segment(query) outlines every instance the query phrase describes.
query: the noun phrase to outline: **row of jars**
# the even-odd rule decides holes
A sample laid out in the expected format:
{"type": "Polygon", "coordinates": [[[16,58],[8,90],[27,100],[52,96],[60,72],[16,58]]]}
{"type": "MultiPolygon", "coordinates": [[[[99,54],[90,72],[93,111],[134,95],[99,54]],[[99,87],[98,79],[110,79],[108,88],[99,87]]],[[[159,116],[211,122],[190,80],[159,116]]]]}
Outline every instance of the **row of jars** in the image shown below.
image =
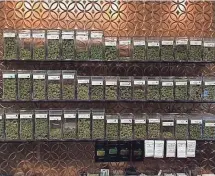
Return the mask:
{"type": "Polygon", "coordinates": [[[166,61],[214,61],[215,55],[215,40],[210,38],[169,38],[165,37],[161,38],[149,37],[150,38],[138,37],[129,38],[123,37],[104,37],[103,31],[78,31],[70,30],[72,31],[50,30],[32,30],[9,31],[7,30],[3,32],[4,40],[4,59],[7,60],[111,60],[109,61],[118,60],[132,60],[155,61],[161,60],[166,61]]]}
{"type": "Polygon", "coordinates": [[[156,100],[161,100],[168,101],[179,100],[186,101],[184,100],[199,101],[215,101],[215,77],[142,77],[108,76],[77,76],[77,72],[73,70],[50,70],[46,71],[42,70],[26,71],[11,71],[3,71],[3,100],[156,100]]]}
{"type": "Polygon", "coordinates": [[[211,114],[147,114],[143,113],[137,114],[126,113],[122,114],[113,114],[107,113],[103,110],[96,109],[84,110],[77,109],[71,110],[55,110],[26,110],[1,112],[0,127],[1,139],[12,140],[30,140],[37,139],[35,140],[54,139],[96,139],[119,140],[128,140],[135,139],[139,140],[146,139],[202,139],[215,139],[215,116],[211,114]]]}

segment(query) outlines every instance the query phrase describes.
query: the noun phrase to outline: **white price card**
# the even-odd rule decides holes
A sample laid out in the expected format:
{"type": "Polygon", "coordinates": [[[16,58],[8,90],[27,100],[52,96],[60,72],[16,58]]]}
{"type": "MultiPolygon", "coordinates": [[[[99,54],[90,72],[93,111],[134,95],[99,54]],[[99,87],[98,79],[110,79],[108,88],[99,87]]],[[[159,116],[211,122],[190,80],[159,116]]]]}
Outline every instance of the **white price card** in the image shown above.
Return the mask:
{"type": "Polygon", "coordinates": [[[162,45],[173,45],[174,42],[172,41],[162,41],[162,45]]]}
{"type": "Polygon", "coordinates": [[[61,117],[59,116],[50,116],[49,119],[52,120],[61,120],[61,117]]]}
{"type": "Polygon", "coordinates": [[[132,119],[121,119],[121,123],[123,124],[132,123],[132,119]]]}
{"type": "Polygon", "coordinates": [[[27,119],[32,118],[32,114],[20,114],[20,118],[23,119],[27,119]]]}
{"type": "Polygon", "coordinates": [[[158,85],[159,83],[159,81],[148,81],[148,85],[158,85]]]}
{"type": "Polygon", "coordinates": [[[201,85],[202,82],[200,81],[190,81],[190,84],[193,85],[201,85]]]}
{"type": "Polygon", "coordinates": [[[89,79],[79,79],[78,82],[80,84],[89,83],[89,79]]]}
{"type": "Polygon", "coordinates": [[[154,157],[154,140],[145,140],[145,157],[154,157]]]}
{"type": "Polygon", "coordinates": [[[215,47],[215,43],[213,42],[204,42],[204,47],[215,47]]]}
{"type": "Polygon", "coordinates": [[[118,119],[107,119],[107,123],[111,123],[109,124],[116,123],[114,124],[118,123],[118,119]]]}
{"type": "Polygon", "coordinates": [[[70,114],[64,114],[64,118],[76,118],[76,114],[74,113],[70,114]]]}
{"type": "Polygon", "coordinates": [[[187,157],[187,153],[186,148],[187,150],[186,141],[187,140],[177,140],[177,157],[180,158],[186,158],[187,157]]]}
{"type": "Polygon", "coordinates": [[[35,118],[47,118],[48,115],[46,114],[35,114],[35,118]]]}
{"type": "Polygon", "coordinates": [[[134,85],[145,85],[145,80],[134,80],[134,85]]]}
{"type": "Polygon", "coordinates": [[[24,78],[22,79],[29,78],[30,78],[30,74],[18,74],[18,78],[24,78]]]}
{"type": "Polygon", "coordinates": [[[74,39],[74,31],[62,31],[62,39],[74,39]]]}
{"type": "Polygon", "coordinates": [[[15,74],[3,74],[3,78],[6,78],[11,79],[15,78],[15,74]]]}
{"type": "Polygon", "coordinates": [[[67,74],[63,74],[63,79],[74,79],[75,74],[74,76],[74,74],[69,75],[67,74]]]}
{"type": "Polygon", "coordinates": [[[80,114],[79,113],[78,118],[82,118],[89,119],[90,118],[90,114],[86,114],[88,113],[84,114],[80,114]]]}
{"type": "Polygon", "coordinates": [[[135,119],[134,122],[136,124],[146,124],[146,120],[144,119],[135,119]]]}
{"type": "Polygon", "coordinates": [[[60,76],[48,76],[48,80],[60,80],[60,76]]]}
{"type": "Polygon", "coordinates": [[[149,119],[149,123],[160,123],[160,119],[149,119]]]}
{"type": "Polygon", "coordinates": [[[97,80],[99,81],[92,81],[92,85],[103,85],[103,81],[101,80],[102,81],[97,80]]]}
{"type": "Polygon", "coordinates": [[[155,145],[154,154],[154,158],[163,158],[164,156],[164,141],[162,140],[155,140],[155,145]]]}
{"type": "Polygon", "coordinates": [[[187,85],[187,82],[176,82],[176,86],[187,85]]]}
{"type": "Polygon", "coordinates": [[[6,114],[6,119],[18,119],[18,114],[6,114]]]}
{"type": "Polygon", "coordinates": [[[93,115],[93,119],[98,120],[103,120],[104,119],[104,115],[93,115]]]}
{"type": "Polygon", "coordinates": [[[120,82],[120,86],[131,86],[131,82],[120,82]]]}
{"type": "Polygon", "coordinates": [[[139,40],[141,41],[134,41],[134,46],[144,46],[145,45],[145,41],[143,40],[139,40]]]}
{"type": "Polygon", "coordinates": [[[110,86],[117,85],[117,81],[111,80],[113,81],[108,81],[107,79],[106,84],[106,85],[110,86]]]}
{"type": "Polygon", "coordinates": [[[195,157],[196,149],[196,141],[194,140],[187,140],[187,157],[195,157]]]}
{"type": "Polygon", "coordinates": [[[9,37],[14,38],[16,34],[12,32],[5,32],[7,33],[3,33],[3,37],[7,38],[11,38],[9,37]]]}
{"type": "Polygon", "coordinates": [[[175,157],[176,151],[176,140],[167,140],[166,143],[166,157],[175,157]]]}
{"type": "Polygon", "coordinates": [[[33,33],[32,36],[33,34],[33,38],[45,38],[45,34],[43,33],[33,33]]]}
{"type": "Polygon", "coordinates": [[[173,82],[162,82],[162,86],[173,86],[173,82]]]}
{"type": "Polygon", "coordinates": [[[41,79],[45,79],[45,75],[39,75],[35,74],[37,75],[33,75],[33,79],[37,79],[40,80],[41,79]]]}

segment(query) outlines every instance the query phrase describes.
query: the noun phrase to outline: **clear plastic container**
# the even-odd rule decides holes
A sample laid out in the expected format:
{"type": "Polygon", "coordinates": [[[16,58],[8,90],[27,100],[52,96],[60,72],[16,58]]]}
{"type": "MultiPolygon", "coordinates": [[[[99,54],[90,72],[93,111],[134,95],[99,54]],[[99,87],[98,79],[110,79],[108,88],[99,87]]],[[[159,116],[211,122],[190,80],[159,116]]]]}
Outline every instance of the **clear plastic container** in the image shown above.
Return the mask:
{"type": "Polygon", "coordinates": [[[174,100],[174,86],[173,77],[169,77],[167,78],[161,78],[160,82],[161,82],[160,96],[161,98],[159,99],[164,100],[174,100]]]}
{"type": "Polygon", "coordinates": [[[47,60],[56,60],[60,59],[60,35],[59,30],[48,30],[47,33],[47,60]]]}
{"type": "Polygon", "coordinates": [[[76,60],[88,60],[89,58],[89,35],[88,31],[77,31],[76,34],[76,44],[75,42],[76,48],[76,60]]]}
{"type": "Polygon", "coordinates": [[[76,81],[76,74],[77,74],[75,70],[72,70],[68,71],[70,70],[66,71],[68,70],[63,70],[62,73],[62,96],[63,100],[73,100],[75,99],[75,95],[76,81]]]}
{"type": "Polygon", "coordinates": [[[189,136],[188,133],[189,126],[188,125],[188,119],[187,114],[177,114],[173,115],[175,116],[176,123],[175,124],[175,135],[176,139],[184,140],[189,138],[187,137],[189,136]]]}
{"type": "Polygon", "coordinates": [[[159,77],[151,77],[151,78],[149,77],[147,81],[147,100],[159,100],[160,98],[160,81],[159,77]]]}
{"type": "Polygon", "coordinates": [[[33,71],[33,99],[36,100],[45,100],[46,98],[46,71],[42,71],[43,70],[39,71],[33,71]]]}
{"type": "Polygon", "coordinates": [[[18,99],[21,100],[31,100],[32,96],[32,76],[31,71],[19,71],[18,74],[18,99]]]}
{"type": "Polygon", "coordinates": [[[90,34],[90,56],[91,60],[103,60],[104,56],[103,52],[104,50],[104,43],[103,39],[104,41],[103,31],[91,31],[90,34]]]}
{"type": "Polygon", "coordinates": [[[162,135],[163,139],[174,139],[175,137],[175,125],[174,118],[174,114],[162,114],[162,135]]]}
{"type": "Polygon", "coordinates": [[[134,118],[135,116],[134,121],[133,133],[134,139],[140,139],[138,140],[147,139],[147,126],[146,122],[147,118],[147,114],[143,113],[141,114],[136,114],[135,113],[134,118]]]}
{"type": "Polygon", "coordinates": [[[74,60],[75,58],[75,43],[74,41],[75,31],[67,30],[63,30],[62,32],[61,39],[62,37],[61,50],[62,56],[61,54],[62,60],[74,60]]]}
{"type": "Polygon", "coordinates": [[[117,100],[118,98],[118,78],[113,76],[106,76],[105,79],[105,100],[117,100]]]}
{"type": "Polygon", "coordinates": [[[188,98],[188,81],[186,77],[178,77],[174,79],[175,93],[175,100],[187,100],[188,98]]]}
{"type": "Polygon", "coordinates": [[[215,59],[214,60],[215,56],[215,39],[213,38],[207,38],[203,39],[203,60],[206,61],[214,61],[215,59]]]}
{"type": "Polygon", "coordinates": [[[118,140],[119,138],[119,114],[106,114],[106,139],[111,140],[118,140]]]}
{"type": "Polygon", "coordinates": [[[204,125],[203,134],[203,139],[215,139],[215,116],[212,114],[203,114],[204,125]]]}
{"type": "Polygon", "coordinates": [[[57,70],[51,70],[47,72],[48,77],[47,88],[47,96],[48,100],[57,100],[61,99],[61,71],[57,70]]]}
{"type": "Polygon", "coordinates": [[[92,139],[104,139],[105,137],[105,111],[103,110],[94,110],[96,109],[92,110],[92,139]]]}
{"type": "Polygon", "coordinates": [[[121,114],[120,117],[120,139],[123,140],[133,139],[133,118],[134,118],[132,113],[127,113],[125,114],[121,114]]]}
{"type": "Polygon", "coordinates": [[[201,77],[197,77],[195,78],[189,78],[189,85],[190,83],[189,92],[189,100],[197,101],[201,101],[202,99],[202,79],[201,77]]]}
{"type": "Polygon", "coordinates": [[[33,135],[34,137],[33,130],[33,115],[34,115],[32,111],[26,110],[20,110],[20,140],[33,140],[33,135]]]}
{"type": "Polygon", "coordinates": [[[160,39],[158,38],[150,37],[152,38],[148,38],[147,41],[147,60],[150,61],[159,61],[160,59],[160,39]]]}
{"type": "Polygon", "coordinates": [[[204,77],[203,80],[203,90],[202,97],[204,101],[214,101],[215,99],[215,78],[213,77],[204,77]]]}
{"type": "Polygon", "coordinates": [[[17,34],[15,30],[7,30],[3,31],[3,36],[4,42],[3,40],[4,50],[4,60],[16,60],[18,55],[17,54],[18,47],[17,40],[17,34]]]}
{"type": "Polygon", "coordinates": [[[3,141],[5,138],[5,131],[4,120],[5,122],[4,114],[4,110],[0,110],[0,141],[3,141]]]}
{"type": "Polygon", "coordinates": [[[77,139],[77,115],[76,110],[64,110],[64,114],[63,129],[63,139],[77,139]]]}
{"type": "Polygon", "coordinates": [[[190,139],[196,139],[194,140],[202,139],[202,129],[203,123],[202,116],[198,114],[190,114],[189,117],[189,135],[190,139]]]}
{"type": "Polygon", "coordinates": [[[149,114],[147,121],[148,129],[148,139],[160,139],[161,123],[160,125],[161,121],[160,118],[160,114],[156,113],[158,114],[149,114]]]}
{"type": "Polygon", "coordinates": [[[48,112],[47,110],[35,110],[35,139],[38,140],[47,140],[48,138],[49,129],[48,112]]]}
{"type": "Polygon", "coordinates": [[[62,115],[63,115],[61,110],[49,110],[49,139],[61,139],[62,137],[62,115]]]}
{"type": "Polygon", "coordinates": [[[117,38],[115,37],[105,37],[105,50],[104,59],[107,60],[111,61],[113,60],[117,60],[118,56],[117,47],[117,38]]]}
{"type": "Polygon", "coordinates": [[[132,49],[131,40],[130,38],[126,38],[123,37],[118,39],[119,41],[118,49],[119,55],[119,60],[130,60],[132,55],[132,49]]]}
{"type": "Polygon", "coordinates": [[[91,100],[104,100],[104,78],[100,76],[92,76],[91,79],[91,100]]]}
{"type": "Polygon", "coordinates": [[[90,77],[88,76],[78,76],[77,79],[77,99],[80,100],[89,100],[89,95],[90,81],[90,77]]]}
{"type": "Polygon", "coordinates": [[[78,139],[91,139],[91,111],[89,110],[78,110],[78,139]]]}
{"type": "Polygon", "coordinates": [[[45,60],[46,58],[46,45],[45,30],[34,30],[33,32],[32,30],[32,35],[33,39],[32,40],[33,56],[33,60],[45,60]]]}
{"type": "Polygon", "coordinates": [[[17,98],[17,75],[16,71],[3,71],[2,75],[3,81],[3,99],[6,100],[16,100],[17,98]]]}
{"type": "Polygon", "coordinates": [[[188,59],[188,38],[176,38],[175,45],[175,60],[178,61],[187,61],[188,59]]]}
{"type": "Polygon", "coordinates": [[[6,140],[18,140],[19,138],[19,113],[15,111],[11,112],[13,111],[9,111],[5,113],[5,132],[6,140]]]}
{"type": "Polygon", "coordinates": [[[189,45],[190,43],[189,48],[189,61],[202,61],[202,38],[190,38],[189,45]]]}
{"type": "Polygon", "coordinates": [[[134,37],[133,40],[133,60],[139,60],[143,61],[146,60],[146,49],[145,38],[141,37],[134,37]]]}
{"type": "Polygon", "coordinates": [[[146,98],[146,77],[134,77],[133,82],[133,99],[136,100],[145,100],[146,98]]]}
{"type": "Polygon", "coordinates": [[[29,30],[22,30],[20,31],[19,31],[18,35],[19,51],[19,59],[22,60],[31,60],[32,58],[32,40],[31,31],[29,30]]]}
{"type": "Polygon", "coordinates": [[[172,37],[163,37],[161,43],[161,60],[164,61],[173,61],[174,59],[174,38],[172,37]]]}
{"type": "Polygon", "coordinates": [[[131,77],[120,77],[119,80],[119,99],[122,100],[131,100],[132,98],[132,82],[131,77]]]}

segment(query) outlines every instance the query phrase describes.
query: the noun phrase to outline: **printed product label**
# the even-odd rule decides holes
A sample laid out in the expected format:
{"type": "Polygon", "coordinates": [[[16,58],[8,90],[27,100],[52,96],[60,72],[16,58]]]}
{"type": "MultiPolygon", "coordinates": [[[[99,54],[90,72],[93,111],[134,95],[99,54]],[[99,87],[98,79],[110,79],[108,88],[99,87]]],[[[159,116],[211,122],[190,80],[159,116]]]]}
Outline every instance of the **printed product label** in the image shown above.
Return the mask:
{"type": "Polygon", "coordinates": [[[90,114],[80,114],[79,113],[78,118],[88,118],[86,119],[90,118],[90,114]]]}
{"type": "Polygon", "coordinates": [[[19,38],[30,38],[30,33],[20,33],[19,36],[19,38]]]}
{"type": "Polygon", "coordinates": [[[15,37],[15,33],[10,32],[12,33],[9,32],[7,33],[3,33],[3,37],[8,38],[10,37],[13,38],[15,37]]]}
{"type": "Polygon", "coordinates": [[[173,86],[173,82],[162,82],[162,86],[173,86]]]}
{"type": "Polygon", "coordinates": [[[102,38],[103,34],[102,32],[97,32],[99,31],[96,32],[92,31],[91,34],[91,38],[102,38]]]}
{"type": "Polygon", "coordinates": [[[74,39],[74,31],[62,31],[62,39],[74,39]]]}
{"type": "Polygon", "coordinates": [[[195,157],[196,147],[196,141],[194,140],[187,140],[187,157],[195,157]]]}
{"type": "Polygon", "coordinates": [[[78,83],[82,84],[83,83],[89,83],[89,79],[81,79],[77,81],[79,82],[78,83]]]}
{"type": "Polygon", "coordinates": [[[188,124],[188,120],[176,120],[176,123],[179,124],[188,124]]]}
{"type": "Polygon", "coordinates": [[[155,146],[154,157],[157,158],[163,158],[164,156],[164,141],[160,140],[155,140],[155,146]]]}
{"type": "Polygon", "coordinates": [[[158,85],[159,83],[159,81],[148,81],[148,85],[158,85]]]}
{"type": "Polygon", "coordinates": [[[166,143],[166,157],[175,157],[176,151],[176,141],[174,140],[167,140],[166,143]]]}
{"type": "Polygon", "coordinates": [[[131,41],[130,40],[127,40],[123,41],[119,41],[119,44],[122,45],[130,45],[131,43],[131,41]]]}
{"type": "Polygon", "coordinates": [[[121,119],[121,123],[132,123],[132,119],[121,119]]]}
{"type": "Polygon", "coordinates": [[[15,78],[15,74],[3,74],[3,78],[15,78]]]}
{"type": "Polygon", "coordinates": [[[174,126],[174,122],[164,122],[163,121],[162,126],[174,126]]]}
{"type": "Polygon", "coordinates": [[[26,119],[31,118],[32,118],[32,114],[20,114],[20,118],[26,119]]]}
{"type": "Polygon", "coordinates": [[[120,86],[131,86],[131,82],[120,82],[120,86]]]}
{"type": "Polygon", "coordinates": [[[177,157],[180,158],[185,158],[187,157],[186,153],[187,155],[186,147],[187,149],[186,142],[185,140],[178,140],[177,143],[177,157]]]}
{"type": "Polygon", "coordinates": [[[72,75],[63,75],[63,79],[74,79],[74,74],[70,74],[72,75]]]}
{"type": "Polygon", "coordinates": [[[93,115],[93,119],[99,119],[97,120],[102,119],[100,120],[104,119],[104,115],[93,115]]]}
{"type": "Polygon", "coordinates": [[[145,157],[154,157],[154,140],[145,140],[145,157]]]}
{"type": "Polygon", "coordinates": [[[45,79],[45,75],[33,75],[33,79],[45,79]]]}
{"type": "Polygon", "coordinates": [[[18,78],[30,78],[30,74],[18,74],[18,78]]]}
{"type": "Polygon", "coordinates": [[[158,42],[155,41],[153,42],[148,42],[148,46],[150,47],[151,46],[159,46],[159,42],[157,41],[158,42]]]}
{"type": "Polygon", "coordinates": [[[213,42],[204,42],[204,47],[215,47],[215,43],[213,42]]]}
{"type": "Polygon", "coordinates": [[[176,43],[176,45],[187,45],[188,43],[188,39],[180,39],[182,40],[177,40],[176,43]]]}
{"type": "Polygon", "coordinates": [[[187,82],[176,82],[177,87],[179,84],[179,86],[182,85],[187,85],[187,82]]]}
{"type": "Polygon", "coordinates": [[[118,123],[118,119],[107,119],[107,123],[118,123]]]}
{"type": "Polygon", "coordinates": [[[61,120],[61,117],[57,116],[50,116],[49,119],[52,120],[61,120]]]}
{"type": "Polygon", "coordinates": [[[145,41],[134,41],[134,46],[144,46],[145,45],[145,41]]]}
{"type": "Polygon", "coordinates": [[[160,119],[149,119],[149,123],[160,123],[160,119]]]}
{"type": "Polygon", "coordinates": [[[205,85],[215,85],[215,81],[211,81],[209,82],[205,82],[205,85]]]}
{"type": "Polygon", "coordinates": [[[6,119],[18,119],[18,115],[16,114],[6,114],[6,119]]]}
{"type": "Polygon", "coordinates": [[[76,114],[64,114],[64,118],[76,118],[76,114]]]}
{"type": "Polygon", "coordinates": [[[205,125],[205,126],[210,127],[214,127],[215,125],[215,123],[210,123],[206,122],[205,125]]]}
{"type": "Polygon", "coordinates": [[[202,45],[202,41],[190,41],[190,45],[199,45],[197,46],[202,45]]]}
{"type": "Polygon", "coordinates": [[[162,45],[173,45],[173,41],[162,41],[162,45]]]}
{"type": "Polygon", "coordinates": [[[190,84],[193,85],[201,85],[201,81],[190,81],[190,84]]]}
{"type": "Polygon", "coordinates": [[[146,124],[146,120],[144,119],[137,119],[133,121],[136,123],[134,124],[146,124]]]}
{"type": "Polygon", "coordinates": [[[105,46],[116,46],[117,44],[117,40],[115,39],[110,39],[112,40],[105,41],[105,46]]]}
{"type": "Polygon", "coordinates": [[[92,81],[92,85],[103,85],[103,81],[92,81]]]}
{"type": "Polygon", "coordinates": [[[145,85],[145,80],[134,80],[134,85],[145,85]]]}
{"type": "Polygon", "coordinates": [[[33,38],[45,38],[45,34],[43,33],[34,33],[32,34],[33,38]]]}
{"type": "Polygon", "coordinates": [[[47,39],[59,39],[59,35],[57,34],[48,34],[47,37],[47,39]]]}
{"type": "Polygon", "coordinates": [[[117,81],[106,81],[106,85],[117,85],[117,81]]]}
{"type": "Polygon", "coordinates": [[[191,120],[191,124],[202,124],[202,120],[191,120]]]}
{"type": "Polygon", "coordinates": [[[48,76],[48,80],[60,80],[60,76],[48,76]]]}
{"type": "Polygon", "coordinates": [[[35,114],[35,118],[47,118],[48,115],[46,114],[35,114]]]}

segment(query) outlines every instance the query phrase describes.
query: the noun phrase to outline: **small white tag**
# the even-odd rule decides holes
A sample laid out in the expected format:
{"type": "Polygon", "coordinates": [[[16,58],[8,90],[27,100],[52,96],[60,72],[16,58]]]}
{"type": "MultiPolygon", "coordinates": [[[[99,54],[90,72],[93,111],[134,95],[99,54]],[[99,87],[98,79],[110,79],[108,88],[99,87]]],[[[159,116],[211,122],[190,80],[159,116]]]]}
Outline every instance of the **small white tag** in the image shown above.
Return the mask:
{"type": "Polygon", "coordinates": [[[81,79],[77,81],[79,82],[78,83],[82,84],[83,83],[89,83],[89,79],[81,79]]]}
{"type": "Polygon", "coordinates": [[[62,31],[62,39],[74,39],[74,31],[62,31]]]}
{"type": "Polygon", "coordinates": [[[59,116],[50,116],[49,119],[52,120],[61,120],[61,117],[59,116]]]}
{"type": "Polygon", "coordinates": [[[48,115],[46,114],[35,114],[35,118],[47,118],[48,115]]]}
{"type": "Polygon", "coordinates": [[[88,39],[88,35],[79,35],[81,36],[77,36],[76,39],[82,41],[87,41],[88,39]]]}
{"type": "Polygon", "coordinates": [[[103,33],[100,31],[101,32],[97,31],[91,31],[91,38],[100,38],[100,40],[103,36],[103,33]]]}
{"type": "Polygon", "coordinates": [[[63,79],[74,79],[74,74],[69,75],[65,74],[67,75],[63,75],[63,79]]]}
{"type": "Polygon", "coordinates": [[[103,81],[92,81],[92,85],[103,85],[103,81]]]}
{"type": "Polygon", "coordinates": [[[119,45],[130,45],[131,43],[131,41],[129,40],[125,40],[123,41],[119,41],[119,45]]]}
{"type": "Polygon", "coordinates": [[[19,38],[30,38],[30,33],[20,33],[19,36],[19,38]]]}
{"type": "Polygon", "coordinates": [[[145,157],[154,157],[154,140],[145,140],[145,157]]]}
{"type": "Polygon", "coordinates": [[[166,157],[175,157],[176,151],[176,141],[174,140],[167,140],[166,143],[166,157]]]}
{"type": "Polygon", "coordinates": [[[204,47],[215,47],[215,43],[213,42],[204,42],[204,47]]]}
{"type": "Polygon", "coordinates": [[[107,123],[113,124],[111,123],[116,124],[118,123],[118,119],[107,119],[107,123]]]}
{"type": "Polygon", "coordinates": [[[157,41],[153,41],[155,42],[148,42],[148,46],[159,46],[159,42],[157,41]]]}
{"type": "Polygon", "coordinates": [[[155,140],[155,145],[154,158],[163,158],[164,156],[164,141],[162,140],[155,140]]]}
{"type": "Polygon", "coordinates": [[[45,79],[45,75],[33,75],[33,79],[37,79],[42,80],[40,79],[45,79]]]}
{"type": "Polygon", "coordinates": [[[9,32],[7,33],[3,33],[3,37],[6,38],[14,38],[15,37],[15,33],[9,32]]]}
{"type": "Polygon", "coordinates": [[[76,118],[76,114],[64,114],[64,118],[76,118]]]}
{"type": "Polygon", "coordinates": [[[184,39],[180,40],[176,40],[176,45],[187,45],[188,43],[188,39],[184,39]]]}
{"type": "Polygon", "coordinates": [[[27,119],[32,118],[32,114],[20,114],[20,118],[25,119],[27,119]]]}
{"type": "Polygon", "coordinates": [[[2,120],[2,115],[0,115],[0,120],[2,120]]]}
{"type": "Polygon", "coordinates": [[[191,120],[191,124],[202,124],[202,120],[191,120]]]}
{"type": "Polygon", "coordinates": [[[180,158],[184,158],[188,157],[186,156],[187,152],[186,150],[187,146],[186,145],[186,141],[184,140],[178,140],[177,143],[177,157],[180,158]]]}
{"type": "Polygon", "coordinates": [[[6,114],[6,119],[18,119],[18,115],[16,114],[6,114]]]}
{"type": "Polygon", "coordinates": [[[190,45],[198,46],[202,45],[202,41],[190,41],[190,45]]]}
{"type": "Polygon", "coordinates": [[[90,118],[90,114],[78,114],[78,118],[83,119],[84,118],[85,119],[89,119],[90,118]]]}
{"type": "Polygon", "coordinates": [[[160,123],[160,119],[149,119],[149,123],[160,123]]]}
{"type": "Polygon", "coordinates": [[[185,85],[187,85],[187,82],[176,82],[176,86],[185,85]]]}
{"type": "Polygon", "coordinates": [[[145,80],[134,80],[134,85],[145,85],[145,80]]]}
{"type": "Polygon", "coordinates": [[[3,78],[9,78],[10,79],[15,78],[15,74],[3,74],[3,78]]]}
{"type": "Polygon", "coordinates": [[[158,85],[159,83],[159,81],[148,81],[148,85],[158,85]]]}
{"type": "Polygon", "coordinates": [[[173,45],[173,41],[162,41],[162,45],[173,45]]]}
{"type": "Polygon", "coordinates": [[[173,86],[173,82],[162,82],[162,86],[173,86]]]}
{"type": "Polygon", "coordinates": [[[121,119],[121,123],[123,124],[127,124],[127,123],[131,124],[132,123],[132,119],[121,119]]]}
{"type": "Polygon", "coordinates": [[[210,127],[215,127],[215,123],[213,123],[205,122],[205,126],[210,127]]]}
{"type": "Polygon", "coordinates": [[[131,86],[131,82],[120,82],[120,86],[131,86]]]}
{"type": "Polygon", "coordinates": [[[18,74],[18,78],[30,78],[30,74],[18,74]]]}
{"type": "Polygon", "coordinates": [[[136,124],[146,124],[146,120],[144,119],[135,119],[134,122],[136,124]]]}
{"type": "Polygon", "coordinates": [[[194,140],[187,140],[187,157],[195,157],[196,147],[196,141],[194,140]]]}
{"type": "Polygon", "coordinates": [[[116,46],[117,44],[117,39],[112,39],[108,41],[105,41],[105,46],[116,46]]]}
{"type": "Polygon", "coordinates": [[[33,38],[43,38],[41,39],[45,38],[45,34],[43,33],[34,33],[32,34],[33,38]]]}
{"type": "Polygon", "coordinates": [[[190,81],[190,84],[193,85],[201,85],[202,82],[200,81],[190,81]]]}
{"type": "Polygon", "coordinates": [[[101,120],[104,119],[104,115],[93,115],[93,119],[99,120],[100,118],[101,120]]]}
{"type": "Polygon", "coordinates": [[[174,126],[174,122],[164,122],[163,121],[162,126],[174,126]]]}
{"type": "Polygon", "coordinates": [[[52,39],[50,40],[55,39],[59,39],[59,35],[55,34],[47,34],[47,39],[52,39]]]}
{"type": "Polygon", "coordinates": [[[134,46],[145,46],[145,41],[144,40],[142,41],[134,41],[134,46]]]}
{"type": "Polygon", "coordinates": [[[205,82],[205,85],[215,85],[215,81],[211,81],[209,82],[205,82]]]}
{"type": "Polygon", "coordinates": [[[48,76],[48,80],[60,80],[60,76],[48,76]]]}
{"type": "Polygon", "coordinates": [[[179,124],[188,124],[188,120],[176,120],[176,123],[179,124]]]}
{"type": "Polygon", "coordinates": [[[106,81],[106,85],[110,85],[109,86],[113,85],[117,85],[117,81],[106,81]]]}

